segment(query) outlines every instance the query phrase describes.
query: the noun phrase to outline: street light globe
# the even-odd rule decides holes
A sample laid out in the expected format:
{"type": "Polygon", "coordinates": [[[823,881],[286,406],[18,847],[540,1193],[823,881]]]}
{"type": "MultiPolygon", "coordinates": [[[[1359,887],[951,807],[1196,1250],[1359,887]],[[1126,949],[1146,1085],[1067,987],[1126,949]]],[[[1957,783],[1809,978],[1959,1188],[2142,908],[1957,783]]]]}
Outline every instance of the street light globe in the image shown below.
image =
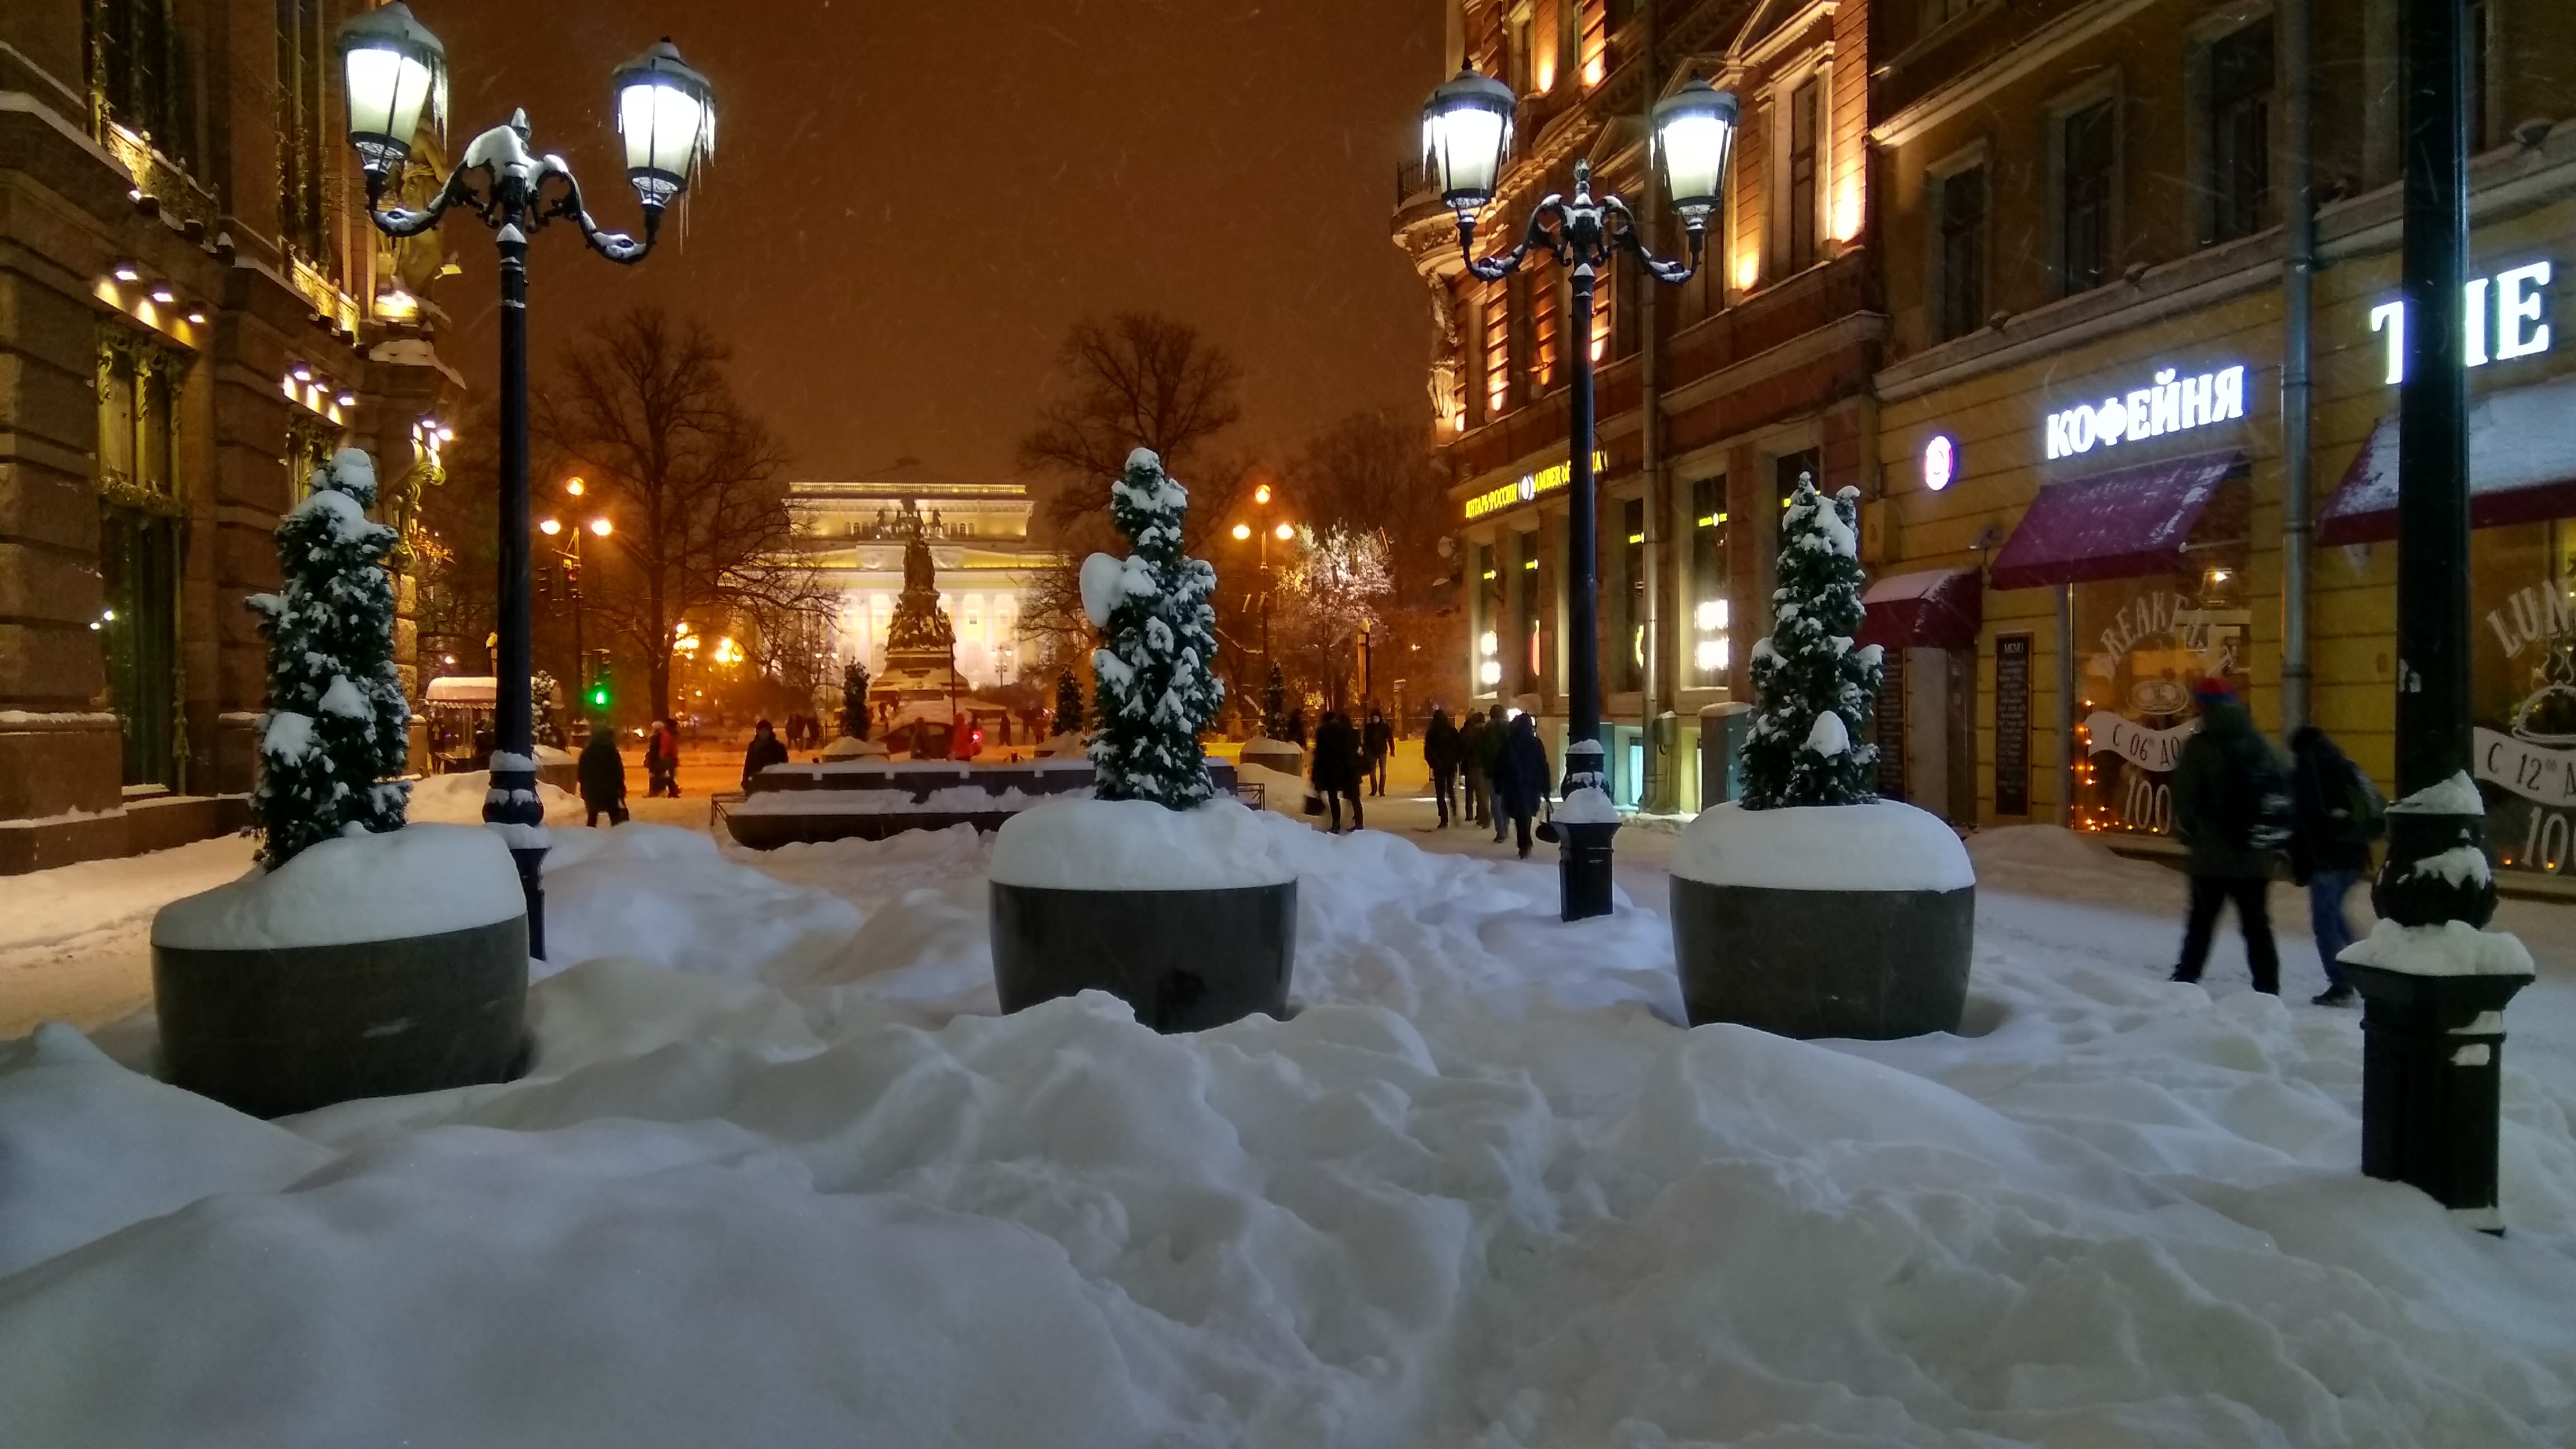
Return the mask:
{"type": "Polygon", "coordinates": [[[1274,531],[1275,537],[1284,542],[1292,539],[1296,535],[1293,525],[1284,522],[1277,525],[1274,531]]]}
{"type": "Polygon", "coordinates": [[[561,525],[557,519],[547,518],[539,522],[538,527],[540,532],[550,537],[557,535],[561,530],[561,525]]]}
{"type": "Polygon", "coordinates": [[[685,64],[667,37],[615,72],[612,79],[630,181],[646,208],[658,211],[688,187],[699,159],[712,153],[715,120],[711,88],[705,77],[685,64]]]}
{"type": "Polygon", "coordinates": [[[1252,530],[1248,524],[1238,523],[1231,530],[1233,537],[1238,541],[1248,540],[1252,534],[1252,530]]]}
{"type": "Polygon", "coordinates": [[[1501,166],[1511,144],[1515,98],[1509,87],[1468,67],[1434,91],[1423,111],[1423,141],[1426,165],[1446,204],[1464,217],[1492,200],[1501,166]]]}
{"type": "Polygon", "coordinates": [[[613,531],[612,521],[607,518],[603,517],[593,520],[589,525],[590,531],[596,536],[604,538],[610,536],[613,531]]]}
{"type": "Polygon", "coordinates": [[[400,1],[353,16],[338,32],[338,46],[342,59],[349,139],[370,175],[384,175],[398,168],[408,156],[426,110],[434,128],[440,125],[445,110],[446,72],[443,44],[400,1]]]}
{"type": "Polygon", "coordinates": [[[585,480],[578,475],[569,479],[565,486],[565,490],[568,495],[578,497],[583,495],[585,491],[585,480]]]}
{"type": "Polygon", "coordinates": [[[1266,505],[1271,501],[1272,491],[1269,485],[1265,483],[1257,486],[1254,495],[1255,503],[1261,505],[1266,505]]]}
{"type": "Polygon", "coordinates": [[[1696,77],[1679,90],[1658,102],[1653,111],[1653,126],[1671,205],[1695,227],[1722,202],[1724,175],[1739,116],[1738,102],[1731,93],[1716,90],[1696,77]]]}

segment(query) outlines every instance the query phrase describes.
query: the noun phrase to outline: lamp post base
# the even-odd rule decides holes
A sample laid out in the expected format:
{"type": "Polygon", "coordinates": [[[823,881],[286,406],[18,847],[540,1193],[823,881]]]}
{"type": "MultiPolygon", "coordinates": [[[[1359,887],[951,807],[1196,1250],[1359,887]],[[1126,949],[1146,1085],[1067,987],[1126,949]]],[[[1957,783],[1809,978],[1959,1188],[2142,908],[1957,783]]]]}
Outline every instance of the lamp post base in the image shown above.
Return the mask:
{"type": "Polygon", "coordinates": [[[2416,1186],[2487,1233],[2501,1235],[2504,1226],[2496,1215],[2502,1013],[2508,1001],[2535,978],[2529,975],[2426,976],[2346,963],[2342,968],[2365,1000],[2362,1170],[2367,1176],[2416,1186]]]}

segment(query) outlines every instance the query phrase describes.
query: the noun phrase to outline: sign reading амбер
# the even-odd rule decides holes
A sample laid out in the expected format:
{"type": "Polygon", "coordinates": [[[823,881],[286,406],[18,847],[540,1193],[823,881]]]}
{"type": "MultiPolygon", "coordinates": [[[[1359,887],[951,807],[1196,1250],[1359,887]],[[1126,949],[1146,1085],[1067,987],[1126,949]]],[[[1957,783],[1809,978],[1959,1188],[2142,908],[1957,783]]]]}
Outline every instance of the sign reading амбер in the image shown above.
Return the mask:
{"type": "Polygon", "coordinates": [[[2097,446],[2107,448],[2244,417],[2245,368],[2240,365],[2185,378],[2169,367],[2154,373],[2152,385],[2046,416],[2046,455],[2050,460],[2087,453],[2097,446]]]}

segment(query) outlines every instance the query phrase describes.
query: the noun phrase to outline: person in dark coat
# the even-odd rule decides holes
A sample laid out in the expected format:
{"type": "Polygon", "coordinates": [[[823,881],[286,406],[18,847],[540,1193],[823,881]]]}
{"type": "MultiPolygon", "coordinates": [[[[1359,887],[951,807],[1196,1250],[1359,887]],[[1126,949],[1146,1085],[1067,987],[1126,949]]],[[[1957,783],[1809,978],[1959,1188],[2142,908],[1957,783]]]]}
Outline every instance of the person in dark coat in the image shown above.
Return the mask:
{"type": "Polygon", "coordinates": [[[1286,725],[1288,742],[1296,745],[1303,749],[1308,746],[1308,737],[1306,717],[1302,705],[1292,707],[1286,725]]]}
{"type": "Polygon", "coordinates": [[[1381,711],[1371,706],[1362,731],[1362,750],[1371,794],[1382,797],[1385,792],[1387,762],[1393,748],[1393,732],[1381,711]]]}
{"type": "Polygon", "coordinates": [[[1501,789],[1504,760],[1509,734],[1504,707],[1498,703],[1489,709],[1486,725],[1478,740],[1477,764],[1485,783],[1485,818],[1494,828],[1493,839],[1497,842],[1504,840],[1508,819],[1503,808],[1501,789]]]}
{"type": "Polygon", "coordinates": [[[628,813],[626,806],[627,788],[622,757],[617,746],[614,730],[603,721],[594,728],[578,762],[578,780],[589,826],[596,827],[602,814],[607,814],[611,827],[627,822],[628,813]]]}
{"type": "Polygon", "coordinates": [[[648,798],[664,795],[677,798],[680,792],[676,782],[676,773],[679,762],[679,735],[672,721],[662,719],[655,721],[648,742],[645,759],[648,775],[648,798]]]}
{"type": "Polygon", "coordinates": [[[1501,816],[1509,819],[1515,832],[1519,856],[1526,860],[1532,849],[1532,820],[1551,792],[1551,769],[1545,748],[1537,736],[1534,719],[1525,712],[1510,719],[1495,785],[1496,802],[1501,816]]]}
{"type": "Polygon", "coordinates": [[[1452,823],[1453,803],[1459,770],[1464,758],[1464,746],[1459,732],[1442,708],[1434,705],[1424,738],[1423,755],[1431,776],[1437,808],[1437,826],[1445,829],[1452,823]]]}
{"type": "Polygon", "coordinates": [[[1341,834],[1341,804],[1346,797],[1350,806],[1352,831],[1364,828],[1360,795],[1361,757],[1359,733],[1346,716],[1336,711],[1326,713],[1315,732],[1310,778],[1315,789],[1330,805],[1330,830],[1341,834]]]}
{"type": "Polygon", "coordinates": [[[2349,1006],[2357,996],[2344,976],[2337,957],[2355,939],[2345,907],[2352,888],[2372,867],[2372,844],[2384,830],[2384,804],[2375,786],[2322,730],[2307,724],[2291,736],[2294,824],[2290,854],[2293,879],[2309,891],[2312,930],[2329,988],[2311,1001],[2319,1006],[2349,1006]]]}
{"type": "Polygon", "coordinates": [[[2287,788],[2271,746],[2255,729],[2249,713],[2226,681],[2210,678],[2194,689],[2201,710],[2201,727],[2183,745],[2171,787],[2176,834],[2188,849],[2189,905],[2181,959],[2172,978],[2194,983],[2201,978],[2220,911],[2230,902],[2236,906],[2255,990],[2278,995],[2278,956],[2268,917],[2268,886],[2275,848],[2260,837],[2264,797],[2287,788]]]}
{"type": "Polygon", "coordinates": [[[756,722],[754,735],[746,751],[743,775],[743,788],[748,791],[755,776],[768,766],[789,763],[788,748],[777,736],[769,720],[762,718],[756,722]]]}
{"type": "Polygon", "coordinates": [[[1458,732],[1459,744],[1459,764],[1462,776],[1463,818],[1469,824],[1483,822],[1489,814],[1483,745],[1487,727],[1482,713],[1469,709],[1458,732]]]}

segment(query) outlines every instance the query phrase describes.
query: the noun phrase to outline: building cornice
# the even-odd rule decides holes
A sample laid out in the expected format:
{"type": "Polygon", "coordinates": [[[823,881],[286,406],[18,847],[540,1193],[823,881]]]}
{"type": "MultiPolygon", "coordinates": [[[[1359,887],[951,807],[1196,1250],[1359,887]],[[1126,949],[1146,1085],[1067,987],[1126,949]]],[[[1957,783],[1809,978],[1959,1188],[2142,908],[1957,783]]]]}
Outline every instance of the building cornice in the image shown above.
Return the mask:
{"type": "MultiPolygon", "coordinates": [[[[1968,110],[1986,104],[2000,90],[2055,67],[2069,50],[2120,26],[2158,0],[2097,0],[2097,4],[2063,14],[2010,45],[1988,62],[1940,86],[1872,128],[1871,139],[1884,148],[1903,146],[1968,110]]],[[[1907,58],[1900,55],[1889,69],[1901,68],[1907,58]]]]}
{"type": "Polygon", "coordinates": [[[1661,394],[1661,410],[1668,415],[1680,414],[1767,377],[1804,365],[1838,351],[1885,339],[1890,321],[1882,312],[1851,312],[1734,363],[1686,382],[1666,387],[1661,394]]]}

